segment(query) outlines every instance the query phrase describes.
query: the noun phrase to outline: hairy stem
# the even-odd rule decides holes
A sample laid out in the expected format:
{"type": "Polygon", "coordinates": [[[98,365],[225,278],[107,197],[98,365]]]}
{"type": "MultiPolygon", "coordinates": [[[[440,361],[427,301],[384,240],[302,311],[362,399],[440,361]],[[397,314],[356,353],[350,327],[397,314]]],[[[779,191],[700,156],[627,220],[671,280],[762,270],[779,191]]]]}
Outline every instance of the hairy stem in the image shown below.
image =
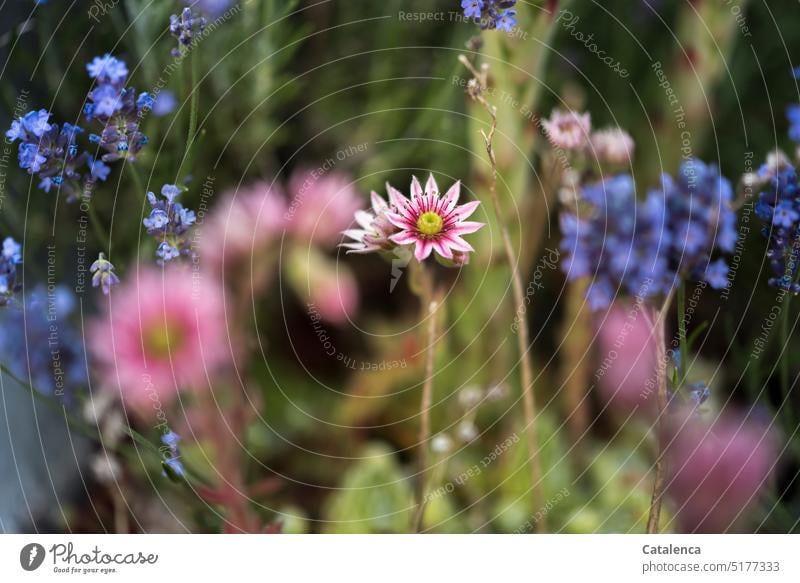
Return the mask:
{"type": "Polygon", "coordinates": [[[655,428],[657,447],[657,455],[655,463],[654,481],[649,514],[647,524],[647,534],[655,534],[659,532],[660,517],[666,479],[666,465],[664,441],[665,419],[668,402],[667,360],[666,347],[665,321],[675,291],[673,287],[660,310],[655,313],[651,328],[656,340],[656,355],[657,393],[656,397],[657,413],[655,428]]]}
{"type": "Polygon", "coordinates": [[[429,271],[423,269],[424,279],[420,293],[423,318],[427,315],[428,321],[426,336],[426,368],[422,391],[420,407],[419,451],[418,462],[418,476],[416,492],[416,509],[413,522],[414,532],[421,532],[426,500],[427,475],[429,443],[431,434],[431,425],[430,414],[433,398],[433,380],[435,360],[436,326],[436,314],[439,304],[434,294],[432,278],[429,271]]]}
{"type": "MultiPolygon", "coordinates": [[[[468,59],[463,56],[459,60],[470,70],[477,88],[471,92],[471,96],[486,109],[491,119],[491,125],[488,133],[481,131],[491,168],[490,181],[490,196],[494,214],[501,231],[505,260],[511,272],[514,303],[514,313],[521,313],[525,308],[525,294],[518,263],[515,259],[513,244],[509,231],[504,220],[497,189],[497,165],[493,145],[493,141],[497,128],[497,109],[485,99],[484,95],[487,85],[487,69],[476,70],[468,59]]],[[[534,499],[533,508],[537,508],[537,504],[544,504],[544,495],[542,485],[542,473],[539,452],[533,370],[529,350],[530,343],[528,329],[526,323],[522,322],[516,334],[521,370],[521,389],[523,400],[523,408],[526,425],[525,429],[526,439],[529,455],[532,488],[534,499]]],[[[547,527],[544,518],[536,523],[537,532],[546,532],[547,527]]]]}

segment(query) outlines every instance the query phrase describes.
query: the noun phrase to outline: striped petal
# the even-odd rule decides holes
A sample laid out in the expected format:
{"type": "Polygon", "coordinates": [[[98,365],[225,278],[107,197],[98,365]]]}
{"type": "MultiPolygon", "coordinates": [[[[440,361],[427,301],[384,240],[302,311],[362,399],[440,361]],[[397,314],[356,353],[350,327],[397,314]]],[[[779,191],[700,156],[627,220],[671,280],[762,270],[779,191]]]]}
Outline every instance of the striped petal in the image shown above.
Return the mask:
{"type": "Polygon", "coordinates": [[[448,234],[461,235],[473,233],[475,232],[484,226],[484,223],[467,221],[457,223],[448,229],[448,234]]]}
{"type": "Polygon", "coordinates": [[[425,194],[429,197],[438,197],[439,190],[435,179],[432,173],[430,173],[425,186],[425,194]]]}
{"type": "Polygon", "coordinates": [[[429,240],[417,240],[415,251],[415,257],[419,262],[423,261],[429,257],[433,249],[433,243],[429,240]]]}
{"type": "Polygon", "coordinates": [[[401,231],[401,232],[390,236],[389,239],[394,242],[400,245],[405,245],[414,243],[419,241],[419,237],[411,232],[407,231],[401,231]]]}
{"type": "Polygon", "coordinates": [[[444,211],[448,212],[452,211],[455,207],[460,196],[460,188],[461,184],[459,179],[454,185],[452,185],[445,195],[442,200],[442,207],[444,211]]]}
{"type": "Polygon", "coordinates": [[[480,201],[471,201],[459,206],[455,209],[454,213],[458,215],[459,219],[463,220],[471,216],[480,204],[480,201]]]}
{"type": "Polygon", "coordinates": [[[423,194],[423,190],[421,185],[419,181],[416,176],[412,177],[411,192],[411,199],[412,201],[422,196],[423,194]]]}

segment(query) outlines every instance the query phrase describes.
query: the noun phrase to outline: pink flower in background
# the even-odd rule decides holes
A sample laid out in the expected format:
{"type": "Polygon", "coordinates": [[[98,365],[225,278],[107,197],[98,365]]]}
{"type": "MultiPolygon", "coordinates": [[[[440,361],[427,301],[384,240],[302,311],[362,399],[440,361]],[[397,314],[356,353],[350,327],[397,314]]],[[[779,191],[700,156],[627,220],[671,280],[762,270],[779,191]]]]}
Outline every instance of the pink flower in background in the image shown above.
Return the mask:
{"type": "Polygon", "coordinates": [[[651,332],[651,327],[644,311],[649,308],[645,305],[622,301],[613,303],[606,313],[598,315],[597,356],[598,367],[595,373],[600,390],[611,406],[628,413],[640,408],[641,412],[649,414],[654,412],[656,385],[656,337],[651,332]]]}
{"type": "Polygon", "coordinates": [[[669,456],[667,493],[673,502],[680,529],[686,532],[724,532],[735,528],[737,523],[748,514],[765,488],[776,461],[775,440],[768,427],[760,423],[734,416],[720,416],[709,424],[694,415],[676,416],[668,451],[669,456]]]}
{"type": "Polygon", "coordinates": [[[614,164],[628,164],[632,159],[635,147],[632,137],[624,130],[620,128],[610,128],[594,132],[591,137],[591,154],[602,162],[614,164]]]}
{"type": "Polygon", "coordinates": [[[202,263],[218,270],[223,264],[234,264],[255,254],[262,253],[270,243],[280,237],[285,225],[286,204],[284,195],[279,187],[263,181],[259,181],[225,193],[222,200],[202,222],[199,233],[200,255],[202,263]]]}
{"type": "Polygon", "coordinates": [[[283,264],[285,280],[308,307],[312,307],[326,321],[336,324],[342,324],[355,314],[359,299],[358,287],[354,275],[345,263],[335,261],[314,246],[289,245],[283,264]]]}
{"type": "Polygon", "coordinates": [[[289,190],[292,200],[285,214],[287,221],[287,230],[296,237],[326,247],[334,245],[341,238],[341,232],[349,226],[355,213],[361,206],[362,200],[348,177],[340,173],[302,170],[296,170],[289,181],[289,190]]]}
{"type": "Polygon", "coordinates": [[[400,230],[389,238],[399,245],[415,245],[415,256],[418,261],[423,261],[434,251],[444,259],[454,260],[454,253],[459,255],[473,251],[472,246],[463,239],[462,235],[473,233],[482,227],[483,223],[464,220],[472,215],[479,205],[479,201],[473,201],[457,206],[460,193],[460,181],[455,183],[442,198],[437,184],[431,173],[427,181],[424,192],[416,177],[412,179],[410,200],[394,189],[390,189],[390,200],[393,208],[385,214],[389,221],[400,230]]]}
{"type": "Polygon", "coordinates": [[[357,283],[351,271],[342,265],[338,270],[315,271],[311,273],[310,290],[310,302],[315,305],[322,318],[335,324],[341,324],[347,321],[348,317],[353,316],[357,308],[359,297],[357,283]]]}
{"type": "Polygon", "coordinates": [[[230,353],[226,338],[222,291],[208,277],[197,277],[196,273],[180,268],[162,270],[150,267],[142,267],[137,271],[130,270],[127,281],[111,291],[108,310],[91,324],[89,338],[91,352],[98,367],[103,388],[110,391],[118,391],[126,404],[143,415],[159,402],[165,405],[182,390],[199,390],[208,387],[209,380],[228,362],[230,353]]]}
{"type": "Polygon", "coordinates": [[[555,109],[548,120],[543,120],[542,125],[549,140],[553,146],[567,150],[582,149],[588,142],[591,129],[591,118],[589,113],[565,112],[555,109]]]}

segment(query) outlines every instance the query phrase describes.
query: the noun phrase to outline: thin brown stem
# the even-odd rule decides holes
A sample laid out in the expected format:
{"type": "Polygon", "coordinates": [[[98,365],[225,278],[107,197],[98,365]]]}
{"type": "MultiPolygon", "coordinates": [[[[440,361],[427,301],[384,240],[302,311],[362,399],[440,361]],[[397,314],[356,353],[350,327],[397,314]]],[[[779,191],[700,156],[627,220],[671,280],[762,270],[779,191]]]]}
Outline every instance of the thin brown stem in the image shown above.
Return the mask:
{"type": "MultiPolygon", "coordinates": [[[[497,109],[484,98],[487,83],[488,69],[484,66],[478,71],[467,58],[462,55],[459,59],[474,76],[468,91],[471,97],[485,108],[491,119],[491,125],[488,134],[481,130],[491,168],[490,195],[494,214],[501,231],[505,258],[511,273],[515,313],[521,313],[525,308],[524,289],[518,263],[515,259],[513,244],[509,231],[504,220],[497,189],[497,165],[493,145],[493,141],[497,128],[497,109]]],[[[523,323],[518,327],[517,340],[521,371],[521,389],[523,400],[523,408],[526,425],[525,430],[527,446],[529,451],[531,477],[534,500],[533,509],[539,504],[544,504],[544,495],[542,485],[542,472],[539,453],[533,370],[529,352],[530,342],[527,326],[523,323]]],[[[537,532],[547,532],[546,522],[543,518],[536,523],[537,532]]]]}
{"type": "Polygon", "coordinates": [[[674,287],[660,309],[656,312],[654,320],[651,325],[656,341],[656,356],[657,392],[656,396],[657,414],[655,429],[655,436],[657,444],[657,454],[654,471],[654,481],[649,514],[647,524],[647,534],[655,534],[659,533],[660,518],[666,479],[666,466],[664,437],[665,433],[665,420],[668,400],[666,343],[665,322],[674,293],[674,287]]]}

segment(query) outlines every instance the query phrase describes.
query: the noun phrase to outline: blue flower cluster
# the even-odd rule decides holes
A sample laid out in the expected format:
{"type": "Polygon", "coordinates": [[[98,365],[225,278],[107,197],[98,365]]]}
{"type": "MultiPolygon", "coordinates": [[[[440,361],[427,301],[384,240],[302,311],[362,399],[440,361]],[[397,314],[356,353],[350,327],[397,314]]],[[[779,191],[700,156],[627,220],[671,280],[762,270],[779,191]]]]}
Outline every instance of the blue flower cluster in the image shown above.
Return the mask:
{"type": "Polygon", "coordinates": [[[178,447],[181,439],[179,435],[170,429],[164,434],[160,438],[163,445],[162,452],[164,456],[163,464],[165,468],[163,475],[167,475],[167,469],[174,475],[178,477],[185,477],[185,470],[181,461],[178,447]]]}
{"type": "Polygon", "coordinates": [[[717,167],[694,158],[685,161],[680,167],[675,179],[667,175],[662,176],[663,199],[666,206],[666,235],[663,241],[668,247],[668,269],[679,278],[690,278],[706,281],[713,289],[725,289],[728,285],[728,266],[724,260],[710,261],[710,256],[715,250],[727,253],[733,252],[737,239],[736,214],[732,207],[733,189],[730,181],[721,176],[717,167]]]}
{"type": "Polygon", "coordinates": [[[42,395],[62,397],[67,404],[73,402],[76,388],[88,386],[86,372],[82,338],[70,321],[77,302],[72,292],[65,286],[58,286],[48,289],[40,285],[24,296],[23,308],[4,311],[0,320],[0,359],[7,364],[15,375],[29,382],[42,395]]]}
{"type": "Polygon", "coordinates": [[[169,28],[171,33],[178,41],[178,47],[171,51],[172,55],[176,57],[180,56],[185,48],[190,46],[195,35],[204,31],[206,24],[206,19],[201,15],[195,14],[188,6],[182,10],[180,16],[171,14],[169,28]]]}
{"type": "Polygon", "coordinates": [[[115,268],[113,264],[105,258],[104,253],[99,253],[98,259],[94,261],[90,267],[90,273],[92,273],[92,287],[100,287],[104,295],[109,295],[112,287],[120,283],[120,280],[114,272],[115,268]]]}
{"type": "Polygon", "coordinates": [[[651,193],[643,204],[637,204],[634,180],[628,175],[619,175],[583,188],[580,205],[576,213],[566,212],[559,217],[563,236],[561,248],[567,259],[562,262],[562,268],[570,280],[591,276],[591,283],[587,291],[587,299],[592,310],[604,309],[609,306],[621,286],[630,294],[642,297],[653,295],[663,289],[666,261],[662,254],[659,235],[664,221],[664,207],[656,193],[651,193]]]}
{"type": "Polygon", "coordinates": [[[101,135],[90,134],[88,140],[106,152],[98,160],[78,146],[78,138],[84,131],[81,127],[67,123],[50,123],[51,113],[43,109],[32,111],[15,120],[5,135],[11,142],[20,141],[18,155],[20,167],[40,179],[39,187],[48,193],[54,188],[65,191],[69,201],[91,196],[97,182],[106,180],[112,169],[105,163],[124,158],[135,162],[136,155],[148,141],[146,136],[139,131],[141,117],[153,107],[154,99],[147,93],[136,94],[135,89],[125,87],[129,70],[124,62],[107,54],[94,59],[87,66],[88,75],[98,83],[88,96],[89,103],[83,108],[86,121],[95,121],[102,125],[101,135]]]}
{"type": "Polygon", "coordinates": [[[731,205],[732,191],[730,183],[718,174],[717,168],[691,158],[682,165],[675,180],[667,175],[662,178],[662,188],[650,190],[643,201],[637,201],[634,182],[630,175],[620,175],[583,187],[578,208],[561,214],[562,250],[567,258],[561,265],[570,280],[591,277],[586,299],[594,311],[608,307],[617,293],[624,291],[638,297],[650,297],[667,293],[683,278],[702,279],[717,290],[728,286],[728,266],[722,258],[710,263],[710,255],[716,250],[730,253],[736,244],[736,217],[731,205]]]}
{"type": "Polygon", "coordinates": [[[761,232],[770,240],[767,254],[774,276],[768,280],[769,285],[796,294],[800,293],[800,284],[798,280],[798,250],[800,250],[800,187],[796,170],[791,167],[783,169],[771,178],[766,189],[761,191],[755,209],[757,216],[767,224],[761,232]]]}
{"type": "Polygon", "coordinates": [[[16,267],[22,262],[21,247],[14,239],[8,237],[3,240],[2,251],[0,254],[0,307],[6,306],[16,291],[19,291],[20,287],[16,280],[16,267]]]}
{"type": "Polygon", "coordinates": [[[517,26],[516,11],[512,9],[516,5],[516,0],[462,0],[461,5],[465,18],[472,18],[479,22],[482,29],[495,29],[510,32],[517,26]]]}
{"type": "Polygon", "coordinates": [[[153,192],[148,192],[147,199],[152,209],[150,215],[143,220],[143,224],[149,234],[154,236],[161,240],[156,252],[159,264],[169,262],[182,255],[187,257],[191,252],[190,245],[185,235],[188,230],[196,221],[195,213],[174,201],[182,190],[175,185],[168,184],[162,187],[161,194],[165,199],[159,200],[153,192]]]}
{"type": "Polygon", "coordinates": [[[39,187],[48,193],[54,187],[64,189],[70,201],[78,198],[88,187],[81,182],[85,179],[90,188],[99,180],[105,180],[111,169],[101,161],[95,160],[85,152],[81,152],[77,143],[77,137],[84,131],[80,127],[67,123],[60,126],[49,121],[51,113],[42,109],[37,111],[32,111],[13,121],[11,127],[4,135],[13,142],[19,141],[18,158],[20,167],[40,179],[39,187]]]}
{"type": "Polygon", "coordinates": [[[96,58],[86,66],[89,76],[96,81],[96,85],[89,95],[89,101],[84,108],[84,114],[87,121],[96,121],[103,127],[100,134],[91,134],[88,139],[106,152],[102,157],[104,163],[124,158],[134,162],[139,151],[148,143],[148,139],[140,130],[140,119],[153,108],[154,99],[149,93],[143,92],[137,96],[135,88],[126,88],[128,70],[125,63],[109,54],[96,58]]]}

